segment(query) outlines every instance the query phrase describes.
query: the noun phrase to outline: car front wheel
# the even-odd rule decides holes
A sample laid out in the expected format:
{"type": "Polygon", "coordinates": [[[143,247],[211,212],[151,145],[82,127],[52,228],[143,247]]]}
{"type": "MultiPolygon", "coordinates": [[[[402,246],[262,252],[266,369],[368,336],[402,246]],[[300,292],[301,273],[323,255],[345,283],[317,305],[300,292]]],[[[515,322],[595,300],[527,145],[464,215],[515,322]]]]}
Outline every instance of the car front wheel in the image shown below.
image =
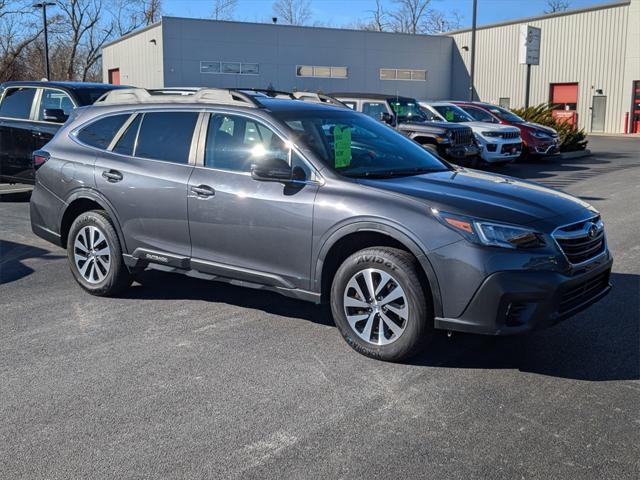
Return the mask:
{"type": "Polygon", "coordinates": [[[331,295],[331,308],[337,327],[349,345],[362,354],[386,361],[399,361],[407,358],[416,353],[421,345],[432,336],[433,324],[432,308],[425,295],[425,290],[421,282],[417,260],[409,253],[398,249],[383,247],[362,250],[348,257],[337,271],[333,281],[331,295]]]}

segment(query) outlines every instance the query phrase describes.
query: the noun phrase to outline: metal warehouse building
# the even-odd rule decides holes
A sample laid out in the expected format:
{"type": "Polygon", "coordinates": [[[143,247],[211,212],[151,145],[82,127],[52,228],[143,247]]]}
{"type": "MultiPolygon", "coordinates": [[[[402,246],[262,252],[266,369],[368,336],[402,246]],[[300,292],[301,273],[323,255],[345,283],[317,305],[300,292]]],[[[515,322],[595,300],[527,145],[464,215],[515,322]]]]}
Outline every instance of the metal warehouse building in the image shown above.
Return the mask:
{"type": "MultiPolygon", "coordinates": [[[[469,93],[471,31],[466,30],[438,36],[400,34],[336,29],[164,17],[160,22],[121,38],[103,48],[103,81],[151,88],[201,86],[274,88],[280,90],[361,91],[405,95],[423,99],[468,99],[469,93]]],[[[594,7],[480,27],[476,34],[475,98],[512,107],[524,107],[526,66],[519,63],[520,28],[523,24],[541,28],[540,64],[531,68],[531,105],[550,101],[588,132],[640,132],[640,0],[630,0],[594,7]]]]}

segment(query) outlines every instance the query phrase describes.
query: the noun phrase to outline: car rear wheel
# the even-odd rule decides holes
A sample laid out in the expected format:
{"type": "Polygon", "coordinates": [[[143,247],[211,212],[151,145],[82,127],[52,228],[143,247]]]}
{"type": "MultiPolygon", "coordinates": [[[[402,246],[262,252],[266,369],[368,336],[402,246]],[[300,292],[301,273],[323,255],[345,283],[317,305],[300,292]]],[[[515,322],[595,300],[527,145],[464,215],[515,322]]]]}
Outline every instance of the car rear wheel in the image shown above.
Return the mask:
{"type": "Polygon", "coordinates": [[[102,296],[108,296],[117,294],[130,286],[132,282],[132,277],[123,261],[121,248],[118,237],[107,213],[100,210],[94,210],[83,213],[76,218],[70,229],[67,244],[67,251],[70,267],[74,277],[81,287],[93,295],[102,296]]]}
{"type": "Polygon", "coordinates": [[[348,257],[337,271],[333,281],[331,295],[331,308],[337,327],[349,345],[359,352],[370,357],[388,361],[399,361],[407,358],[416,353],[421,345],[432,336],[433,324],[433,314],[420,279],[418,263],[412,255],[399,249],[381,247],[362,250],[348,257]]]}

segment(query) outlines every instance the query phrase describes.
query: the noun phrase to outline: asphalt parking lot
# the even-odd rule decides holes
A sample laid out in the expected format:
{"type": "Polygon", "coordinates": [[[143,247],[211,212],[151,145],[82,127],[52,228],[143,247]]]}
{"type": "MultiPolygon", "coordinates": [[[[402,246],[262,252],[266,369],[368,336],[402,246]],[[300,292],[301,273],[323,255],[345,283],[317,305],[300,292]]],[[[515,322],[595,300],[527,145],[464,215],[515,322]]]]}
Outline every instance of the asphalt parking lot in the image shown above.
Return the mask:
{"type": "Polygon", "coordinates": [[[407,364],[386,364],[357,355],[340,337],[326,309],[272,294],[157,272],[146,272],[125,296],[115,299],[90,297],[76,285],[68,269],[64,251],[36,238],[29,229],[28,192],[10,193],[8,185],[0,189],[0,479],[143,478],[264,478],[514,479],[519,478],[638,479],[640,469],[640,138],[590,137],[591,158],[519,164],[494,169],[568,191],[594,204],[602,212],[615,258],[612,293],[589,310],[550,329],[522,337],[498,338],[441,334],[429,350],[407,364]]]}

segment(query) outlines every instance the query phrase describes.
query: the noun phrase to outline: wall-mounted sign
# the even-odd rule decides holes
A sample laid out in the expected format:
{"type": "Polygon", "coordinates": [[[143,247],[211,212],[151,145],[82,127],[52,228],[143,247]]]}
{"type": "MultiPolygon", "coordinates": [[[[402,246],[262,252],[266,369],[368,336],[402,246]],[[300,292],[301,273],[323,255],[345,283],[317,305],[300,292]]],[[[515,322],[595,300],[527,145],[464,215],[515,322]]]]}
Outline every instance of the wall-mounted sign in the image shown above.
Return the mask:
{"type": "Polygon", "coordinates": [[[540,55],[541,29],[527,25],[520,25],[519,46],[520,44],[519,53],[519,60],[520,64],[539,65],[540,55]]]}

